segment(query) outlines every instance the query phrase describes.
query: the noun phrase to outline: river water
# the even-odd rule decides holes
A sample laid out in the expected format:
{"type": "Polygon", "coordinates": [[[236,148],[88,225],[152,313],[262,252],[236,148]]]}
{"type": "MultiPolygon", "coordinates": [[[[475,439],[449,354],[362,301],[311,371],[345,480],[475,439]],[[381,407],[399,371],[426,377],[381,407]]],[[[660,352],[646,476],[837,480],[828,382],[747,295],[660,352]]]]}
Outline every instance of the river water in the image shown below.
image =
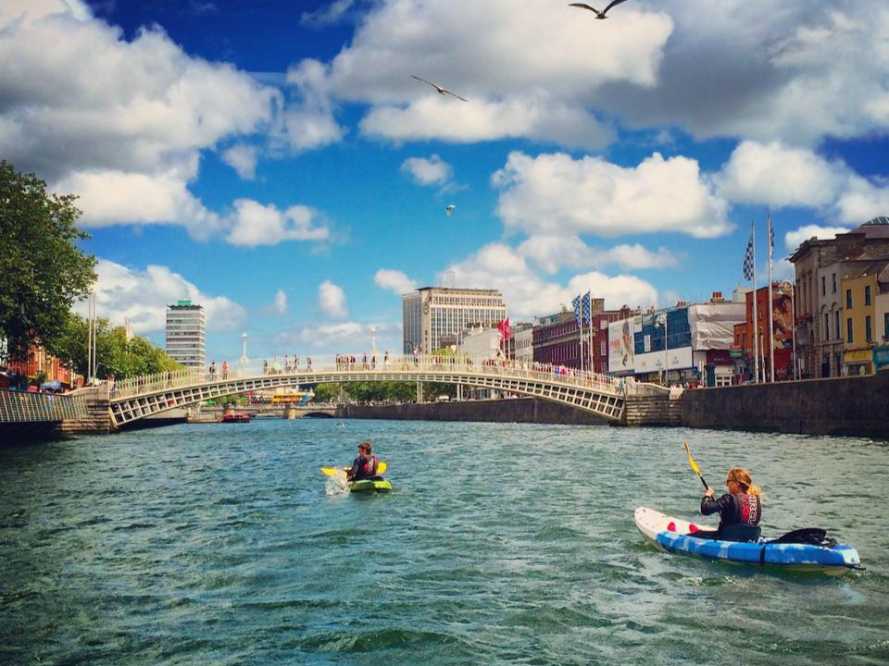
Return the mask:
{"type": "Polygon", "coordinates": [[[0,664],[106,664],[876,664],[889,662],[889,559],[884,500],[889,470],[889,444],[858,439],[663,429],[305,419],[300,421],[266,420],[243,424],[185,425],[45,444],[0,447],[0,664]],[[730,464],[748,466],[766,494],[765,533],[813,524],[828,527],[858,548],[867,571],[839,577],[777,573],[662,553],[644,542],[633,522],[633,508],[645,504],[675,515],[694,516],[701,484],[690,472],[680,443],[687,438],[711,483],[719,483],[730,464]],[[350,463],[358,441],[368,436],[390,466],[393,494],[361,497],[341,493],[319,473],[319,465],[350,463]]]}

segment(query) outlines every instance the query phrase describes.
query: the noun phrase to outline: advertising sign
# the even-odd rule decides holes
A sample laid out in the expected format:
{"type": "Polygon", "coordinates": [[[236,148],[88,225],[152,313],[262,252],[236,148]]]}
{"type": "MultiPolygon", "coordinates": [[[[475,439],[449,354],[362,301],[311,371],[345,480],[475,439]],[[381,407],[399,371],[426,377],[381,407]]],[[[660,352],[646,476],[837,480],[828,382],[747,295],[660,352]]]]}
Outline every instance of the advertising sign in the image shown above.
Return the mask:
{"type": "Polygon", "coordinates": [[[634,340],[633,333],[634,323],[633,319],[626,319],[610,323],[608,329],[609,350],[608,363],[608,372],[612,374],[625,375],[634,373],[634,340]]]}
{"type": "MultiPolygon", "coordinates": [[[[662,371],[664,366],[665,356],[663,351],[649,353],[636,355],[635,360],[635,373],[642,374],[662,371]]],[[[668,350],[667,354],[668,370],[684,369],[693,367],[693,356],[691,347],[683,347],[681,348],[668,350]]]]}

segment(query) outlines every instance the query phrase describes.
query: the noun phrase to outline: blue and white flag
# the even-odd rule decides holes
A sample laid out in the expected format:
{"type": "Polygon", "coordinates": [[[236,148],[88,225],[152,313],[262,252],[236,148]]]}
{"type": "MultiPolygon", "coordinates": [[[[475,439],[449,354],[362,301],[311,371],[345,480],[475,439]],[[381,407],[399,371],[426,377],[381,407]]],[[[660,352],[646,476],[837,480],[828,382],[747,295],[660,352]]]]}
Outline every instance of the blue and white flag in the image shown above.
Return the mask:
{"type": "Polygon", "coordinates": [[[748,242],[745,256],[743,264],[743,272],[745,279],[752,280],[754,276],[754,241],[752,231],[751,236],[748,242]]]}
{"type": "Polygon", "coordinates": [[[769,245],[769,259],[773,258],[774,244],[774,228],[772,222],[771,216],[769,214],[768,221],[769,245]]]}
{"type": "Polygon", "coordinates": [[[591,324],[591,292],[588,291],[582,298],[582,321],[587,324],[591,324]]]}
{"type": "Polygon", "coordinates": [[[572,302],[575,318],[579,325],[581,321],[581,298],[579,295],[574,298],[572,302]]]}

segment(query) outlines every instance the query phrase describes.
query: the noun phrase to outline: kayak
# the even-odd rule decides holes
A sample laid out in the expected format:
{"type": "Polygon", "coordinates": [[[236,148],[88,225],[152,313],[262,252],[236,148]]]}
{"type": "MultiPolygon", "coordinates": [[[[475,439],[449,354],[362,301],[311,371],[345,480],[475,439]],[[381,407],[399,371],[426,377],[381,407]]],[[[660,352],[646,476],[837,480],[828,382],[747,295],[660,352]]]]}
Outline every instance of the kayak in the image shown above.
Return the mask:
{"type": "Polygon", "coordinates": [[[667,552],[694,555],[707,559],[774,567],[791,571],[823,572],[832,575],[840,575],[852,569],[860,568],[860,559],[857,550],[850,545],[842,544],[823,546],[801,543],[779,543],[761,540],[754,542],[737,542],[694,537],[694,533],[700,529],[716,529],[709,526],[699,525],[677,518],[668,516],[653,509],[641,507],[635,510],[634,519],[637,527],[645,537],[667,552]]]}
{"type": "Polygon", "coordinates": [[[392,486],[391,482],[385,479],[379,477],[375,479],[367,479],[349,482],[348,484],[350,492],[388,492],[392,490],[392,486]]]}

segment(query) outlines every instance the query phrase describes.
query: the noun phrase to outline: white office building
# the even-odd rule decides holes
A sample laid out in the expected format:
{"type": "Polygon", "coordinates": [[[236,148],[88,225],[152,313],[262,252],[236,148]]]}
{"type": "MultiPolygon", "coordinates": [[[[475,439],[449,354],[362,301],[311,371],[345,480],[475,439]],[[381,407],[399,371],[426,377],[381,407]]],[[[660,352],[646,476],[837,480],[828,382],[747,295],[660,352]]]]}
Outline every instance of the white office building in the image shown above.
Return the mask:
{"type": "Polygon", "coordinates": [[[174,305],[168,305],[166,313],[166,337],[165,348],[168,355],[179,363],[187,367],[202,368],[206,367],[206,354],[205,349],[206,327],[204,310],[201,305],[192,304],[190,300],[180,300],[174,305]]]}
{"type": "Polygon", "coordinates": [[[500,321],[506,319],[506,306],[499,290],[425,287],[403,296],[403,330],[404,354],[410,354],[416,349],[418,353],[425,354],[434,352],[447,344],[461,344],[464,331],[470,328],[495,328],[500,321]]]}

